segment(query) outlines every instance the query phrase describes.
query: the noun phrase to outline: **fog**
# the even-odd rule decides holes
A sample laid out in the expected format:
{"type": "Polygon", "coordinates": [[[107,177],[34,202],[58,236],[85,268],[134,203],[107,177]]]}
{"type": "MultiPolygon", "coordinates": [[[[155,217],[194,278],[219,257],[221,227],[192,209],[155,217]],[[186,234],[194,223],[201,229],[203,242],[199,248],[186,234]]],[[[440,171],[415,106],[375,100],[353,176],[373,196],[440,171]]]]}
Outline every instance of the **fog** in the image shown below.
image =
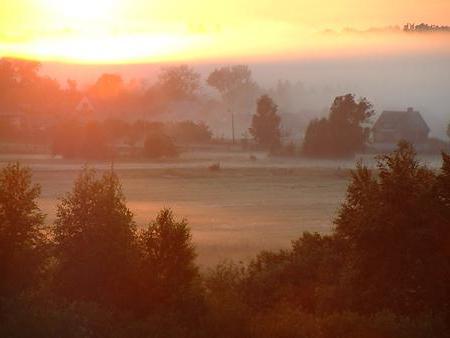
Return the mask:
{"type": "MultiPolygon", "coordinates": [[[[413,107],[421,112],[431,129],[431,136],[445,138],[446,127],[450,118],[450,98],[447,91],[450,86],[450,34],[424,34],[408,35],[395,28],[381,33],[374,29],[362,32],[348,29],[341,32],[327,31],[316,35],[317,43],[314,50],[311,40],[309,52],[297,52],[287,55],[262,59],[254,58],[218,60],[198,62],[186,60],[186,64],[191,66],[202,75],[202,93],[210,98],[219,97],[218,93],[206,84],[205,79],[217,67],[232,64],[249,64],[253,78],[265,93],[276,90],[278,82],[288,81],[291,86],[288,94],[275,98],[281,113],[298,117],[300,125],[304,125],[312,117],[325,115],[334,97],[348,93],[353,93],[358,97],[367,97],[373,104],[378,115],[384,110],[400,110],[413,107]]],[[[167,64],[78,65],[47,62],[43,64],[43,72],[63,82],[68,78],[75,79],[82,87],[91,84],[103,73],[117,73],[127,79],[138,79],[149,84],[154,83],[160,68],[167,64]]],[[[229,133],[229,127],[221,129],[222,122],[216,123],[209,121],[215,133],[229,133]]],[[[184,110],[180,114],[186,113],[188,118],[193,118],[184,110]]]]}

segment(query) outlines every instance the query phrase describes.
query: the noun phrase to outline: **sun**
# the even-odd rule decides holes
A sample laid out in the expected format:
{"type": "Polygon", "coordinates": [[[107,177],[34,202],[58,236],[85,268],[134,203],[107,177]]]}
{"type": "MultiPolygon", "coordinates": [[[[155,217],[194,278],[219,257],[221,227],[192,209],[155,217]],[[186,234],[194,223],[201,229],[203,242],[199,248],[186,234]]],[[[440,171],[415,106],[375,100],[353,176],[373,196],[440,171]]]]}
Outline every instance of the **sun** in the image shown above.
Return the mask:
{"type": "Polygon", "coordinates": [[[44,0],[44,5],[51,14],[61,19],[76,19],[81,21],[94,20],[100,20],[111,17],[118,9],[119,0],[44,0]]]}

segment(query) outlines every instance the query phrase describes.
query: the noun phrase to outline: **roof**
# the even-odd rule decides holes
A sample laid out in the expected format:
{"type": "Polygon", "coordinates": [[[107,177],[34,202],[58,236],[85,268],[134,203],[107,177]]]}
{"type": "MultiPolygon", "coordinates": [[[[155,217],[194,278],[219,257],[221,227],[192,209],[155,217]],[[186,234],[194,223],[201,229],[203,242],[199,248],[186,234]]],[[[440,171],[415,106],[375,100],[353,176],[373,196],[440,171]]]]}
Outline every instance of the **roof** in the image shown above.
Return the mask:
{"type": "Polygon", "coordinates": [[[419,112],[410,108],[405,111],[383,111],[382,113],[374,125],[373,130],[391,129],[398,130],[419,130],[429,132],[430,129],[425,121],[419,112]]]}
{"type": "Polygon", "coordinates": [[[78,112],[82,112],[87,111],[94,112],[95,110],[94,105],[93,105],[91,100],[88,97],[84,96],[80,101],[75,109],[78,112]]]}

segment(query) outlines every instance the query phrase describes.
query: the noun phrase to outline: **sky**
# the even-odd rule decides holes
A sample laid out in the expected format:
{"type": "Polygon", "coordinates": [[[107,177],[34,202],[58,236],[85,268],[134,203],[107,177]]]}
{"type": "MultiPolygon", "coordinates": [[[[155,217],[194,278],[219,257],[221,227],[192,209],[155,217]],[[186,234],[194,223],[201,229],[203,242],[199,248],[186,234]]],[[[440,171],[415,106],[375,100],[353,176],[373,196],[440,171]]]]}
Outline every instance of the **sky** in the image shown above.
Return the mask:
{"type": "Polygon", "coordinates": [[[148,0],[0,0],[0,56],[8,56],[60,62],[101,64],[222,60],[243,59],[256,60],[312,58],[380,53],[392,54],[424,50],[449,48],[438,39],[420,39],[408,37],[392,27],[400,27],[407,22],[446,25],[450,24],[450,0],[365,0],[299,0],[295,1],[281,0],[276,1],[264,0],[208,0],[166,0],[162,1],[148,0]]]}

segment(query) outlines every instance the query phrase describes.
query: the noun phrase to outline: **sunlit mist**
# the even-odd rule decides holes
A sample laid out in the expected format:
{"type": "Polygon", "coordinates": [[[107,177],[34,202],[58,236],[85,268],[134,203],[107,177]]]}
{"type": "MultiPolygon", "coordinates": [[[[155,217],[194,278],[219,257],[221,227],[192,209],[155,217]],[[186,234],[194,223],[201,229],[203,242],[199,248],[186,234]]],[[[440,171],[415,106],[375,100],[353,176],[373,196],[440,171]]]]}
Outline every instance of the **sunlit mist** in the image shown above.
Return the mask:
{"type": "MultiPolygon", "coordinates": [[[[0,55],[46,60],[91,63],[116,63],[243,58],[263,59],[339,55],[356,55],[362,53],[384,52],[395,53],[423,49],[423,41],[419,38],[409,39],[400,34],[402,25],[406,23],[427,21],[444,25],[450,5],[447,1],[436,0],[410,7],[410,2],[403,0],[393,4],[387,1],[366,1],[363,5],[354,0],[338,1],[331,0],[312,3],[305,1],[280,1],[274,6],[270,1],[249,1],[244,4],[235,0],[224,2],[184,1],[101,0],[93,1],[84,0],[72,1],[48,0],[20,0],[0,3],[0,55]],[[352,8],[351,14],[345,8],[352,8]]],[[[437,42],[426,42],[426,49],[442,49],[448,40],[437,42]]]]}

